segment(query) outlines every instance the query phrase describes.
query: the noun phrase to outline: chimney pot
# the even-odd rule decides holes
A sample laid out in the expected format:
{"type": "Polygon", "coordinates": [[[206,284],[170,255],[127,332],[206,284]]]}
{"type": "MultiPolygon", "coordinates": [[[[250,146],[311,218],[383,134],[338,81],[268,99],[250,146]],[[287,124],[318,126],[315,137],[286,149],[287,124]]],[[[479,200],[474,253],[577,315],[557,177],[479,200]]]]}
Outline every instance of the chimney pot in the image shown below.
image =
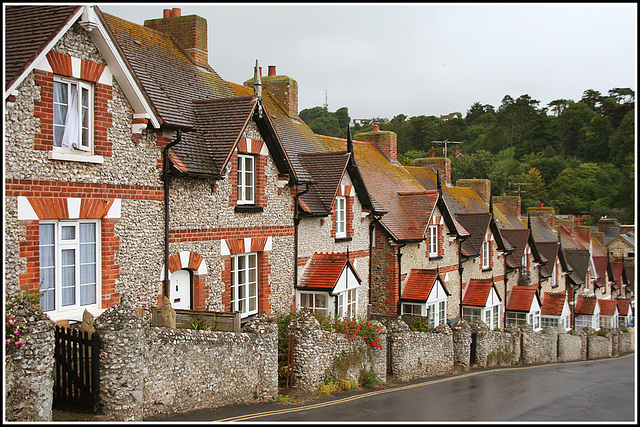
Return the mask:
{"type": "Polygon", "coordinates": [[[167,18],[171,16],[171,10],[169,9],[164,9],[163,12],[163,18],[167,18]]]}
{"type": "Polygon", "coordinates": [[[276,66],[274,65],[270,65],[268,68],[268,76],[275,76],[276,74],[276,66]]]}
{"type": "Polygon", "coordinates": [[[181,15],[181,9],[179,8],[173,8],[171,11],[171,16],[174,17],[180,17],[181,15]]]}
{"type": "Polygon", "coordinates": [[[379,131],[379,127],[378,125],[374,125],[373,127],[373,131],[379,131]]]}
{"type": "Polygon", "coordinates": [[[262,75],[262,67],[259,67],[259,71],[261,77],[262,75]]]}
{"type": "Polygon", "coordinates": [[[430,153],[430,157],[435,157],[435,153],[433,151],[431,152],[430,153]]]}

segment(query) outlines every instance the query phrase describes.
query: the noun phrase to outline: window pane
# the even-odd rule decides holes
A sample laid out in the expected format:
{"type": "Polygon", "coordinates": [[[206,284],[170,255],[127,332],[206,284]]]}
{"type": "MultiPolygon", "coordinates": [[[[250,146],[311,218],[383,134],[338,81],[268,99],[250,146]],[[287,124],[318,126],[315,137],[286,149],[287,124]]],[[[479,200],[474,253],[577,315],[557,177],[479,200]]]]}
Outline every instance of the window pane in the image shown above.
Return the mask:
{"type": "Polygon", "coordinates": [[[75,226],[71,225],[73,226],[62,226],[61,229],[61,240],[75,240],[75,226]]]}

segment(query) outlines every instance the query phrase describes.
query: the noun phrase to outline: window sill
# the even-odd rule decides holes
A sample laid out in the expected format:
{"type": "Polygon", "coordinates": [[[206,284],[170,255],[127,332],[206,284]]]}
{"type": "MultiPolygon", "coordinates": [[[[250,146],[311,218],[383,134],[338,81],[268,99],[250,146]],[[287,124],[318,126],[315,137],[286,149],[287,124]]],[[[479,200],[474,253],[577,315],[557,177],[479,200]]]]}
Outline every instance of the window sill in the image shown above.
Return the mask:
{"type": "Polygon", "coordinates": [[[263,207],[254,205],[237,205],[234,209],[236,213],[259,213],[263,212],[263,207]]]}
{"type": "Polygon", "coordinates": [[[443,256],[429,256],[429,260],[431,261],[444,259],[443,258],[443,256]]]}
{"type": "Polygon", "coordinates": [[[490,267],[488,268],[482,268],[482,270],[480,271],[485,272],[492,271],[492,268],[490,267]]]}
{"type": "Polygon", "coordinates": [[[91,155],[82,153],[67,151],[58,150],[48,151],[48,159],[53,160],[71,161],[78,162],[90,163],[99,164],[103,164],[104,160],[103,156],[95,155],[91,155]]]}
{"type": "Polygon", "coordinates": [[[345,242],[352,241],[352,237],[336,237],[335,240],[336,243],[343,242],[345,242]]]}

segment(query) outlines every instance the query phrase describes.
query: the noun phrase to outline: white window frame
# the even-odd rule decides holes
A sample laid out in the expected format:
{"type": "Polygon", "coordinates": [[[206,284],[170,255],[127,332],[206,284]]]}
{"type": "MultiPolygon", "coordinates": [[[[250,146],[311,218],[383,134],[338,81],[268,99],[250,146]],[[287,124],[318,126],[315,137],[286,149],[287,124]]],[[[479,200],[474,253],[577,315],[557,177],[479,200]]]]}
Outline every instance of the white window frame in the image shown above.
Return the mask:
{"type": "Polygon", "coordinates": [[[83,81],[55,76],[54,78],[53,115],[53,127],[52,144],[54,150],[76,152],[80,151],[90,154],[93,152],[94,92],[93,85],[83,81]],[[78,144],[66,147],[62,138],[68,123],[56,123],[56,121],[61,121],[56,106],[64,104],[67,108],[67,113],[64,120],[71,119],[68,108],[72,100],[72,87],[76,86],[75,102],[76,100],[76,111],[78,139],[78,144]],[[56,89],[61,84],[66,84],[67,100],[67,104],[56,103],[56,89]],[[83,127],[82,114],[86,112],[86,117],[87,121],[83,127]],[[81,101],[86,90],[87,100],[86,105],[81,101]],[[62,129],[62,134],[56,138],[56,129],[62,129]],[[82,131],[85,130],[86,134],[82,131]]]}
{"type": "Polygon", "coordinates": [[[255,203],[256,190],[255,185],[256,158],[252,155],[238,154],[238,168],[237,199],[237,205],[254,205],[255,203]]]}
{"type": "Polygon", "coordinates": [[[481,307],[463,307],[462,314],[463,319],[469,323],[471,323],[475,320],[478,319],[483,320],[483,311],[481,307]]]}
{"type": "Polygon", "coordinates": [[[327,292],[320,292],[298,291],[298,306],[307,310],[313,313],[323,314],[326,316],[330,316],[330,302],[331,298],[327,292]],[[318,303],[322,300],[324,301],[324,305],[318,303]]]}
{"type": "Polygon", "coordinates": [[[438,255],[438,226],[436,225],[430,225],[429,228],[429,257],[437,257],[438,255]]]}
{"type": "Polygon", "coordinates": [[[425,304],[423,303],[411,303],[403,302],[402,305],[402,314],[420,316],[424,316],[425,312],[425,304]]]}
{"type": "Polygon", "coordinates": [[[338,317],[356,317],[357,313],[357,288],[351,288],[339,293],[336,297],[338,302],[337,301],[338,309],[338,317]]]}
{"type": "Polygon", "coordinates": [[[336,233],[335,231],[336,238],[342,238],[346,237],[346,196],[336,196],[336,233]]]}
{"type": "Polygon", "coordinates": [[[488,240],[484,240],[482,244],[481,259],[482,257],[482,269],[484,270],[490,268],[490,241],[488,240]]]}
{"type": "Polygon", "coordinates": [[[45,312],[54,316],[61,314],[79,317],[80,313],[73,312],[87,308],[94,311],[100,309],[101,293],[101,225],[100,220],[93,220],[80,220],[40,221],[39,235],[40,287],[41,292],[46,281],[52,282],[41,295],[41,306],[45,312]],[[80,236],[81,229],[86,223],[94,226],[93,240],[83,242],[80,236]],[[42,226],[53,226],[53,240],[43,244],[42,226]],[[89,252],[92,259],[83,259],[83,253],[81,249],[92,244],[93,250],[89,252]],[[45,256],[43,251],[47,248],[53,248],[53,258],[45,256]],[[52,293],[53,304],[45,304],[43,299],[52,293]],[[73,236],[64,237],[63,230],[73,230],[73,236]],[[72,258],[68,258],[66,254],[72,253],[72,258]],[[63,286],[65,281],[72,286],[63,286]],[[89,288],[89,294],[84,292],[89,288]],[[67,298],[72,297],[71,303],[67,298]],[[66,265],[62,263],[72,261],[66,265]],[[51,273],[45,274],[48,269],[51,273]],[[89,295],[89,301],[85,300],[89,295]],[[93,286],[93,292],[90,291],[93,286]]]}
{"type": "Polygon", "coordinates": [[[239,311],[242,317],[244,317],[258,313],[258,305],[259,301],[258,296],[258,280],[259,272],[258,265],[259,261],[257,252],[247,253],[231,255],[231,312],[239,311]]]}

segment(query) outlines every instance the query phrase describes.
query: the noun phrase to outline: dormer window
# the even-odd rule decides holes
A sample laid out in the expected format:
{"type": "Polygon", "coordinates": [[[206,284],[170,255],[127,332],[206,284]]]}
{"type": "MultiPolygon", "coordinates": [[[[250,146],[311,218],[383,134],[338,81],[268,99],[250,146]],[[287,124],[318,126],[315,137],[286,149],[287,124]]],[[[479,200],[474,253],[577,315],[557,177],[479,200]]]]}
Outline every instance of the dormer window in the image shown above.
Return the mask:
{"type": "Polygon", "coordinates": [[[255,157],[250,155],[238,154],[238,194],[237,201],[238,205],[251,205],[255,204],[255,157]]]}
{"type": "Polygon", "coordinates": [[[56,77],[54,81],[53,100],[53,146],[64,149],[91,152],[93,139],[92,130],[93,106],[93,93],[92,86],[85,82],[56,77]]]}

